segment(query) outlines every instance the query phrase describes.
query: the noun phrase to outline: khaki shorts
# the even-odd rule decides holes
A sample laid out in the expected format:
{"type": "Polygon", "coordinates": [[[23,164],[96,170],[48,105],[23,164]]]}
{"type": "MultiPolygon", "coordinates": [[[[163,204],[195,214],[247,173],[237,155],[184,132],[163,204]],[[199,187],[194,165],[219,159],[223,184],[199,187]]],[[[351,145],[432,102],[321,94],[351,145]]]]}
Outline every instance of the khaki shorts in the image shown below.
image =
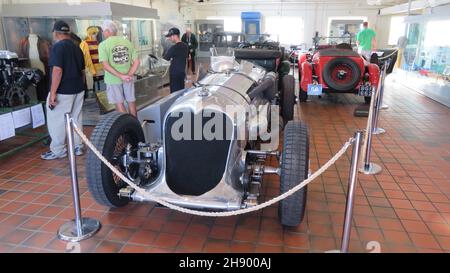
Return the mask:
{"type": "Polygon", "coordinates": [[[135,91],[134,82],[125,82],[121,84],[117,84],[107,85],[107,97],[110,104],[117,104],[125,102],[123,101],[131,102],[135,102],[136,100],[135,95],[135,91]]]}

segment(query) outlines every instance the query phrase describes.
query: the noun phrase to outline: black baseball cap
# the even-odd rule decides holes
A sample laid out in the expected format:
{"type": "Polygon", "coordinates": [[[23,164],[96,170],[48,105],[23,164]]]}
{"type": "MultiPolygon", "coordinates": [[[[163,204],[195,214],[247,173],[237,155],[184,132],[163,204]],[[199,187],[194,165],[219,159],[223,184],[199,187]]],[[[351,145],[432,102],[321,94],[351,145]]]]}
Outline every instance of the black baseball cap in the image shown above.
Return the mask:
{"type": "Polygon", "coordinates": [[[53,27],[53,32],[57,32],[69,34],[70,33],[70,29],[69,25],[65,22],[61,20],[60,20],[56,22],[55,23],[53,27]]]}
{"type": "Polygon", "coordinates": [[[171,28],[165,36],[166,37],[171,37],[173,35],[178,35],[179,37],[180,33],[180,30],[177,28],[171,28]]]}

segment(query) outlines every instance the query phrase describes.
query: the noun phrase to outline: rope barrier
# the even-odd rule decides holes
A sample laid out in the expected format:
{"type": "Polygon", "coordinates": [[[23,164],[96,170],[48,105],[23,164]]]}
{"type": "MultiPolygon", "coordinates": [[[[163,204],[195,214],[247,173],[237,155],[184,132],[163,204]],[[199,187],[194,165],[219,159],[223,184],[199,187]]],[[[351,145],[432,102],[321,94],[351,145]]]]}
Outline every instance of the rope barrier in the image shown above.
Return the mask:
{"type": "Polygon", "coordinates": [[[189,209],[172,204],[152,195],[144,189],[138,186],[126,177],[107,160],[82,131],[72,120],[70,120],[75,132],[79,135],[82,140],[95,155],[114,173],[127,184],[139,193],[151,200],[169,208],[180,212],[198,216],[219,217],[225,217],[239,215],[256,211],[272,205],[290,196],[301,189],[306,186],[328,169],[331,166],[341,157],[342,157],[355,140],[353,137],[348,140],[333,158],[332,158],[307,179],[288,191],[264,203],[251,207],[237,210],[224,212],[207,212],[189,209]]]}
{"type": "Polygon", "coordinates": [[[389,58],[396,54],[399,50],[399,48],[396,48],[398,49],[394,49],[396,50],[390,54],[386,56],[380,57],[379,60],[384,60],[389,58]]]}

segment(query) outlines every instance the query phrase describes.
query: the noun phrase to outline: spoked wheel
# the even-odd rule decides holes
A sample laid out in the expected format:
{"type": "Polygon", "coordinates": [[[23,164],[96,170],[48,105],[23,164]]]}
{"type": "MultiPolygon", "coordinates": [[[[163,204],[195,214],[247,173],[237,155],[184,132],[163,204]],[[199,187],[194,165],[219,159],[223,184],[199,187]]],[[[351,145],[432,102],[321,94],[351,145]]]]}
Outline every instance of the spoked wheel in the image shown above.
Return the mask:
{"type": "MultiPolygon", "coordinates": [[[[123,164],[123,159],[127,146],[131,144],[132,150],[137,147],[139,142],[144,142],[145,138],[141,127],[138,120],[132,116],[128,114],[113,112],[101,120],[92,133],[91,140],[95,146],[109,162],[123,173],[124,175],[132,180],[138,177],[139,166],[132,165],[127,169],[123,164]]],[[[98,159],[93,152],[89,151],[86,163],[86,171],[88,187],[95,200],[100,204],[110,207],[120,207],[126,205],[130,199],[122,198],[118,196],[120,190],[128,185],[123,181],[98,159]]],[[[137,156],[133,153],[132,156],[137,156]]]]}
{"type": "MultiPolygon", "coordinates": [[[[137,146],[135,137],[129,134],[130,133],[126,133],[119,136],[116,142],[111,163],[115,166],[114,167],[122,171],[123,174],[132,180],[136,179],[138,177],[138,173],[139,169],[136,164],[133,164],[127,169],[121,164],[122,158],[125,154],[126,149],[129,144],[133,147],[137,146]]],[[[122,180],[121,180],[119,176],[113,172],[112,173],[114,181],[119,188],[127,187],[127,184],[122,180]]],[[[136,156],[136,153],[131,156],[136,156]]]]}

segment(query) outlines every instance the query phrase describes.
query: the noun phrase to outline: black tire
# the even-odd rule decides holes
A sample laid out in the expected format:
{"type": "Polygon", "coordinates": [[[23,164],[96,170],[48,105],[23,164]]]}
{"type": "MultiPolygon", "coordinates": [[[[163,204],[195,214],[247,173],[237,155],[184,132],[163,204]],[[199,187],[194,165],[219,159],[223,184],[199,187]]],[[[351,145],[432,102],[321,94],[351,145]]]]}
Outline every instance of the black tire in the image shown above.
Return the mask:
{"type": "Polygon", "coordinates": [[[307,92],[308,91],[303,91],[301,88],[301,79],[302,81],[301,72],[301,65],[299,65],[298,68],[299,87],[299,102],[307,102],[308,97],[307,92]]]}
{"type": "Polygon", "coordinates": [[[294,115],[295,97],[295,78],[291,75],[285,75],[282,80],[281,101],[281,106],[282,116],[285,123],[289,122],[289,121],[293,120],[294,115]]]}
{"type": "Polygon", "coordinates": [[[299,101],[302,102],[307,102],[308,96],[306,91],[304,91],[300,90],[299,93],[299,101]]]}
{"type": "MultiPolygon", "coordinates": [[[[114,165],[115,160],[113,156],[123,153],[122,146],[127,143],[131,144],[135,148],[139,142],[144,142],[145,138],[141,127],[138,120],[132,116],[128,114],[113,112],[104,117],[95,128],[91,136],[91,141],[95,146],[106,158],[110,162],[114,165]],[[120,138],[121,147],[117,147],[120,138]]],[[[86,172],[88,188],[96,202],[107,207],[121,207],[127,205],[130,199],[125,198],[120,198],[118,195],[120,189],[127,186],[122,180],[114,177],[112,171],[97,158],[93,152],[89,150],[86,163],[86,172]]]]}
{"type": "Polygon", "coordinates": [[[370,63],[375,64],[379,66],[380,64],[379,58],[377,53],[373,53],[370,58],[370,63]]]}
{"type": "Polygon", "coordinates": [[[370,104],[371,102],[371,98],[373,97],[369,96],[365,96],[364,99],[366,104],[370,104]]]}
{"type": "Polygon", "coordinates": [[[328,85],[328,87],[334,90],[339,91],[347,91],[354,90],[358,84],[360,80],[361,76],[361,71],[359,67],[356,62],[349,58],[344,58],[341,57],[330,60],[325,66],[322,74],[324,82],[328,85]],[[347,82],[340,82],[332,77],[335,73],[334,69],[338,66],[344,67],[349,71],[345,71],[351,73],[350,77],[345,75],[347,82]]]}
{"type": "MultiPolygon", "coordinates": [[[[309,167],[309,140],[307,125],[299,121],[289,121],[284,130],[284,139],[281,163],[280,191],[281,195],[299,184],[308,177],[309,167]]],[[[299,225],[303,220],[305,213],[307,197],[307,187],[305,187],[280,202],[278,211],[281,224],[286,227],[294,227],[299,225]]]]}

